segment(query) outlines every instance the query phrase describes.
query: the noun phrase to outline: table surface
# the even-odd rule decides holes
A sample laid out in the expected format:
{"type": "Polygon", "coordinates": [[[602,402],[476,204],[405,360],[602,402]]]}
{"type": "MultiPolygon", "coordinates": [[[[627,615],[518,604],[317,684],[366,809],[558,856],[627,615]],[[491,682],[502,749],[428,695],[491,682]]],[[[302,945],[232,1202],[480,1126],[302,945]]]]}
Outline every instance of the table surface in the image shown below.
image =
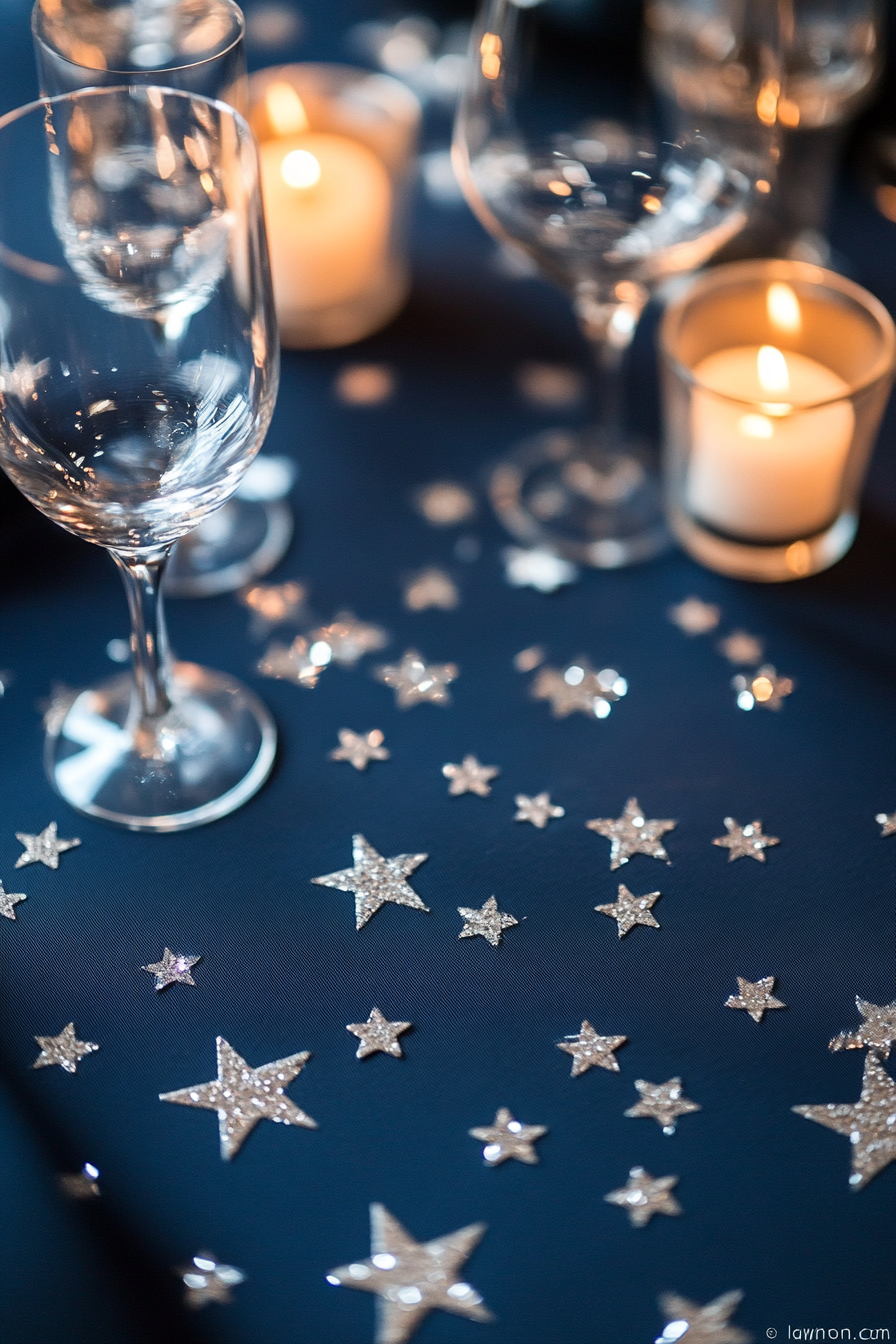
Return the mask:
{"type": "MultiPolygon", "coordinates": [[[[281,746],[271,782],[237,814],[206,828],[166,838],[126,833],[78,817],[53,794],[42,772],[39,701],[56,681],[82,687],[112,672],[105,643],[127,633],[124,601],[108,558],[13,503],[6,555],[0,877],[29,898],[3,926],[4,1339],[10,1344],[141,1344],[147,1340],[326,1343],[373,1338],[373,1300],[326,1284],[326,1271],[369,1254],[368,1204],[382,1201],[420,1241],[481,1220],[489,1229],[465,1271],[498,1319],[486,1326],[435,1311],[417,1336],[425,1344],[645,1344],[663,1330],[656,1297],[669,1289],[700,1302],[743,1288],[736,1321],[760,1340],[800,1328],[896,1330],[885,1246],[896,1171],[850,1192],[848,1140],[791,1113],[793,1104],[857,1100],[864,1052],[829,1053],[828,1039],[858,1022],[854,999],[891,1000],[895,839],[883,840],[874,814],[893,809],[893,417],[884,426],[856,546],[830,573],[780,588],[734,583],[700,569],[679,552],[642,568],[591,574],[552,596],[507,586],[500,556],[507,541],[480,496],[485,465],[517,440],[559,420],[518,393],[518,369],[528,360],[588,368],[566,301],[543,283],[501,274],[493,246],[463,207],[419,201],[416,218],[414,295],[389,329],[350,350],[288,355],[267,448],[300,464],[294,547],[270,580],[302,579],[322,620],[345,606],[391,631],[387,661],[410,647],[460,668],[451,706],[400,711],[365,659],[353,670],[329,669],[313,692],[258,677],[248,611],[233,598],[169,603],[171,637],[180,654],[247,679],[276,714],[281,746]],[[255,1066],[304,1049],[313,1056],[288,1094],[319,1123],[316,1131],[261,1124],[231,1164],[221,1162],[213,1114],[159,1103],[157,1094],[211,1078],[219,1033],[255,1066]],[[537,643],[555,666],[582,654],[625,675],[631,689],[606,720],[553,719],[511,660],[537,643]],[[356,932],[350,895],[311,884],[311,877],[349,866],[355,831],[384,853],[427,852],[413,882],[431,914],[388,905],[356,932]],[[796,688],[780,713],[739,711],[717,638],[738,628],[754,633],[796,688]],[[587,818],[616,816],[633,793],[651,816],[678,820],[667,841],[671,867],[640,856],[617,875],[587,818]],[[682,1214],[638,1229],[603,1199],[635,1165],[677,1177],[682,1214]],[[548,1129],[535,1167],[513,1162],[488,1170],[468,1129],[490,1123],[499,1106],[548,1129]],[[229,1305],[187,1312],[173,1270],[205,1246],[248,1274],[229,1305]],[[624,1118],[640,1077],[660,1083],[677,1074],[701,1109],[668,1138],[655,1123],[624,1118]],[[413,487],[446,476],[480,493],[479,514],[461,529],[433,529],[411,507],[413,487]],[[556,1044],[588,1018],[601,1033],[627,1035],[617,1075],[598,1068],[576,1079],[556,1044]],[[357,1060],[344,1024],[363,1020],[375,1003],[389,1018],[413,1021],[402,1059],[357,1060]],[[457,610],[410,613],[400,603],[403,576],[431,562],[449,569],[462,595],[457,610]],[[659,930],[639,928],[622,940],[594,905],[614,900],[620,876],[638,894],[660,888],[659,930]],[[52,820],[83,843],[53,872],[36,865],[15,873],[16,831],[36,832],[52,820]],[[102,1046],[76,1072],[32,1068],[35,1038],[74,1021],[79,1035],[102,1046]],[[348,363],[388,364],[397,390],[384,405],[345,406],[334,380],[348,363]],[[729,814],[781,837],[765,864],[733,862],[711,843],[729,814]],[[499,947],[459,938],[458,906],[480,906],[490,894],[520,921],[499,947]],[[392,757],[362,773],[327,758],[340,728],[381,729],[392,757]],[[737,979],[773,975],[786,1008],[757,1023],[723,1006],[737,979]],[[450,797],[440,767],[469,753],[501,767],[489,797],[450,797]],[[167,947],[201,954],[195,985],[155,993],[143,967],[167,947]],[[721,607],[719,631],[690,638],[668,620],[667,608],[692,594],[721,607]],[[513,822],[515,794],[547,791],[566,813],[543,831],[513,822]],[[88,1160],[101,1169],[101,1199],[64,1203],[55,1180],[88,1160]],[[481,543],[478,560],[457,559],[459,533],[481,543]]],[[[896,231],[847,183],[839,193],[831,236],[847,271],[896,307],[896,231]]],[[[0,0],[0,99],[6,108],[34,95],[26,7],[0,0]]],[[[357,11],[314,5],[301,57],[347,57],[338,33],[357,11]]],[[[648,326],[634,358],[633,389],[646,426],[657,411],[648,326]]],[[[583,423],[586,404],[561,413],[560,423],[583,423]]]]}

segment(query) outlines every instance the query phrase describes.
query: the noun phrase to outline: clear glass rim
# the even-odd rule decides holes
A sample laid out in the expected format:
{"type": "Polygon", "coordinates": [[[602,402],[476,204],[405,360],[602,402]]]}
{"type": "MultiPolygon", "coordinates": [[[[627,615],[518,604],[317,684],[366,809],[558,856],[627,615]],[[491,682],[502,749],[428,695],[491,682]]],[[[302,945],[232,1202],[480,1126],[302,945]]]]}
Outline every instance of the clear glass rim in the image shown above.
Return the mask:
{"type": "Polygon", "coordinates": [[[739,287],[748,280],[790,280],[825,288],[851,300],[869,316],[878,329],[881,347],[879,355],[865,375],[849,384],[845,392],[816,400],[791,403],[795,413],[840,403],[857,396],[893,374],[896,363],[896,326],[884,304],[863,287],[835,272],[804,262],[769,258],[727,263],[711,268],[690,281],[686,291],[671,303],[661,321],[659,341],[662,353],[680,380],[688,386],[733,404],[754,408],[759,399],[739,397],[721,392],[698,379],[690,368],[680,360],[676,352],[680,331],[688,310],[695,300],[722,289],[739,287]]]}
{"type": "MultiPolygon", "coordinates": [[[[245,35],[246,23],[242,10],[231,0],[220,0],[231,12],[237,26],[237,33],[227,45],[200,60],[190,61],[145,69],[135,68],[130,69],[104,68],[106,73],[110,75],[132,76],[174,73],[199,69],[225,56],[240,44],[245,35]]],[[[98,67],[88,66],[72,60],[48,42],[38,28],[38,18],[41,8],[41,0],[35,0],[31,16],[31,27],[34,40],[45,50],[74,69],[103,73],[98,67]]]]}
{"type": "Polygon", "coordinates": [[[155,89],[167,97],[173,97],[190,102],[200,102],[229,115],[237,125],[241,138],[254,146],[254,138],[246,119],[229,103],[200,94],[174,88],[161,84],[119,84],[107,86],[91,86],[56,95],[41,97],[0,115],[0,131],[40,109],[46,109],[87,97],[103,97],[124,94],[131,96],[147,93],[155,89]]]}

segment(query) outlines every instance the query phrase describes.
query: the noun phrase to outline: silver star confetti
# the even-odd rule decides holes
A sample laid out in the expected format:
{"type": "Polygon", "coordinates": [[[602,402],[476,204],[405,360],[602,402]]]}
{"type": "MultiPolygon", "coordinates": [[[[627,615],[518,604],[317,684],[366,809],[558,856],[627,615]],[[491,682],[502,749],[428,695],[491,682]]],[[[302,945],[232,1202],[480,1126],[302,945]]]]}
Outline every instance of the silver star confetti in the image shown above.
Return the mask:
{"type": "Polygon", "coordinates": [[[885,1005],[875,1005],[856,996],[856,1006],[863,1020],[859,1028],[853,1032],[841,1032],[829,1042],[829,1048],[833,1051],[869,1047],[877,1051],[884,1059],[888,1058],[891,1048],[896,1040],[896,1001],[885,1005]]]}
{"type": "Polygon", "coordinates": [[[100,1046],[92,1042],[78,1040],[75,1034],[74,1022],[70,1022],[58,1036],[35,1036],[35,1040],[41,1048],[41,1052],[31,1067],[36,1069],[58,1064],[64,1071],[72,1074],[76,1073],[78,1064],[83,1057],[98,1050],[100,1046]]]}
{"type": "Polygon", "coordinates": [[[506,581],[513,587],[531,587],[542,593],[550,593],[577,580],[580,572],[577,566],[544,547],[527,548],[508,547],[503,552],[506,581]]]}
{"type": "Polygon", "coordinates": [[[729,862],[742,857],[750,857],[764,863],[767,859],[763,851],[768,847],[779,845],[780,841],[777,837],[763,835],[761,821],[755,821],[742,827],[731,817],[724,818],[727,835],[713,840],[715,846],[727,848],[729,852],[729,862]]]}
{"type": "Polygon", "coordinates": [[[431,1310],[439,1309],[482,1322],[493,1320],[478,1291],[457,1276],[486,1231],[484,1223],[474,1224],[426,1243],[417,1243],[383,1205],[370,1205],[371,1222],[371,1258],[334,1269],[325,1276],[330,1284],[355,1288],[376,1294],[378,1298],[376,1344],[405,1344],[431,1310]]]}
{"type": "Polygon", "coordinates": [[[753,1337],[738,1327],[729,1325],[729,1319],[743,1298],[741,1290],[732,1290],[720,1296],[705,1306],[700,1305],[673,1293],[664,1293],[658,1301],[667,1324],[660,1338],[659,1344],[686,1338],[688,1344],[749,1344],[753,1337]]]}
{"type": "Polygon", "coordinates": [[[388,632],[379,626],[357,620],[351,611],[342,611],[337,614],[330,625],[317,628],[308,637],[316,653],[318,644],[325,644],[330,650],[332,660],[344,667],[352,668],[365,655],[382,650],[388,645],[390,638],[388,632]]]}
{"type": "Polygon", "coordinates": [[[448,793],[453,796],[459,796],[468,793],[474,793],[483,798],[488,796],[491,791],[490,781],[500,773],[499,768],[494,766],[482,766],[474,755],[466,755],[461,764],[444,764],[441,773],[450,781],[448,793]]]}
{"type": "Polygon", "coordinates": [[[550,701],[553,717],[562,718],[579,711],[589,717],[606,718],[611,711],[611,704],[624,696],[628,689],[627,681],[610,667],[596,672],[586,658],[580,658],[564,669],[542,667],[535,678],[531,690],[532,698],[550,701]]]}
{"type": "Polygon", "coordinates": [[[639,1166],[631,1169],[625,1186],[610,1192],[604,1196],[606,1202],[619,1206],[627,1210],[631,1225],[644,1228],[654,1215],[663,1214],[673,1216],[682,1213],[682,1208],[671,1192],[678,1182],[678,1176],[654,1178],[643,1168],[639,1166]]]}
{"type": "Polygon", "coordinates": [[[316,1122],[285,1096],[285,1089],[299,1074],[310,1057],[310,1052],[301,1052],[256,1068],[249,1065],[220,1035],[216,1040],[218,1077],[214,1080],[159,1095],[162,1101],[216,1111],[218,1115],[221,1155],[225,1161],[234,1157],[251,1131],[262,1119],[309,1128],[317,1128],[316,1122]]]}
{"type": "Polygon", "coordinates": [[[392,903],[427,912],[428,908],[405,879],[427,859],[427,854],[402,854],[389,858],[382,857],[362,835],[356,834],[353,838],[354,867],[310,879],[316,884],[355,894],[356,927],[359,931],[384,904],[392,903]]]}
{"type": "Polygon", "coordinates": [[[320,645],[310,646],[304,637],[298,636],[289,647],[273,642],[257,664],[257,670],[261,675],[274,679],[286,680],[312,690],[328,664],[330,655],[328,646],[320,645]]]}
{"type": "Polygon", "coordinates": [[[474,496],[463,486],[451,481],[438,481],[416,489],[413,497],[416,508],[427,521],[434,526],[452,526],[468,520],[474,514],[476,507],[474,496]]]}
{"type": "Polygon", "coordinates": [[[238,600],[252,612],[250,634],[253,638],[262,639],[277,625],[300,625],[307,617],[307,586],[295,580],[276,585],[253,584],[244,588],[238,593],[238,600]]]}
{"type": "Polygon", "coordinates": [[[681,1077],[675,1077],[662,1084],[654,1084],[642,1079],[635,1080],[635,1086],[641,1099],[624,1113],[627,1118],[651,1118],[657,1121],[666,1135],[675,1134],[678,1116],[700,1111],[702,1107],[684,1096],[681,1077]]]}
{"type": "Polygon", "coordinates": [[[804,1105],[791,1107],[794,1112],[848,1137],[851,1145],[852,1173],[849,1178],[849,1185],[856,1190],[860,1189],[896,1158],[896,1084],[884,1069],[876,1053],[870,1050],[866,1056],[860,1100],[853,1104],[804,1105]]]}
{"type": "Polygon", "coordinates": [[[187,1306],[197,1309],[211,1302],[226,1304],[232,1300],[232,1288],[245,1281],[246,1275],[234,1266],[221,1263],[213,1253],[204,1250],[195,1255],[190,1264],[181,1268],[177,1272],[185,1287],[184,1300],[187,1306]]]}
{"type": "Polygon", "coordinates": [[[758,665],[761,661],[765,650],[762,641],[746,632],[738,630],[733,632],[720,641],[718,645],[719,650],[733,665],[758,665]]]}
{"type": "Polygon", "coordinates": [[[616,819],[594,819],[586,822],[586,827],[611,841],[611,870],[615,870],[629,861],[632,856],[639,854],[670,862],[661,838],[665,833],[674,829],[677,823],[672,820],[648,820],[635,797],[630,797],[627,802],[620,817],[616,819]]]}
{"type": "Polygon", "coordinates": [[[529,822],[539,829],[544,829],[551,819],[559,818],[565,815],[565,809],[558,805],[552,805],[548,792],[543,792],[532,797],[522,794],[516,795],[515,802],[517,809],[513,820],[523,822],[529,822]]]}
{"type": "Polygon", "coordinates": [[[667,611],[668,619],[686,634],[693,636],[707,633],[717,627],[721,616],[721,609],[716,605],[707,603],[692,595],[667,611]]]}
{"type": "Polygon", "coordinates": [[[55,871],[59,866],[59,859],[61,854],[81,845],[80,839],[57,839],[57,824],[54,820],[38,834],[16,833],[16,837],[24,847],[24,851],[17,860],[15,865],[16,869],[38,862],[55,871]]]}
{"type": "Polygon", "coordinates": [[[83,1165],[81,1171],[73,1173],[64,1173],[58,1177],[58,1187],[67,1198],[77,1201],[94,1199],[100,1196],[98,1181],[100,1173],[97,1167],[88,1162],[83,1165]]]}
{"type": "Polygon", "coordinates": [[[458,938],[468,938],[480,936],[486,939],[492,947],[496,947],[501,943],[504,930],[517,925],[519,921],[514,917],[499,910],[495,897],[491,895],[480,909],[459,907],[458,910],[465,922],[458,938]]]}
{"type": "Polygon", "coordinates": [[[328,752],[329,759],[336,761],[347,761],[357,770],[364,771],[371,760],[387,760],[390,756],[390,751],[383,746],[384,736],[380,730],[374,729],[364,734],[359,734],[343,727],[338,733],[340,746],[328,752]]]}
{"type": "Polygon", "coordinates": [[[580,1032],[558,1043],[557,1048],[573,1056],[571,1076],[576,1077],[596,1066],[612,1071],[619,1072],[619,1066],[614,1052],[627,1042],[627,1036],[599,1036],[589,1021],[583,1020],[580,1032]]]}
{"type": "Polygon", "coordinates": [[[405,606],[409,611],[420,612],[432,608],[452,610],[460,604],[459,590],[447,572],[437,567],[428,567],[411,576],[404,585],[403,600],[405,606]]]}
{"type": "Polygon", "coordinates": [[[428,701],[436,704],[447,705],[451,703],[451,696],[446,687],[459,676],[459,670],[455,664],[427,664],[416,650],[407,650],[403,656],[400,664],[381,666],[374,671],[374,677],[395,690],[397,707],[404,709],[428,701]]]}
{"type": "Polygon", "coordinates": [[[140,968],[155,976],[155,989],[159,991],[175,983],[195,986],[195,982],[190,973],[191,969],[203,958],[199,956],[189,956],[173,953],[169,948],[165,947],[161,962],[146,965],[140,968]]]}
{"type": "Polygon", "coordinates": [[[778,676],[775,668],[771,665],[764,665],[755,674],[747,675],[739,674],[732,679],[732,687],[737,692],[736,699],[737,706],[744,711],[750,711],[757,705],[767,709],[778,711],[782,708],[784,699],[792,693],[796,683],[790,678],[778,676]]]}
{"type": "Polygon", "coordinates": [[[360,1039],[360,1044],[356,1052],[356,1058],[363,1059],[377,1052],[386,1053],[396,1058],[403,1058],[403,1052],[397,1037],[412,1028],[411,1022],[389,1021],[375,1006],[365,1023],[348,1024],[346,1030],[360,1039]]]}
{"type": "Polygon", "coordinates": [[[888,814],[883,812],[876,814],[875,819],[881,827],[881,837],[884,838],[896,834],[896,811],[888,814]]]}
{"type": "Polygon", "coordinates": [[[650,912],[653,905],[661,895],[659,891],[636,897],[624,884],[619,884],[617,902],[596,905],[595,910],[617,920],[619,939],[627,934],[637,925],[659,928],[659,923],[650,912]]]}
{"type": "Polygon", "coordinates": [[[487,1165],[495,1166],[511,1158],[530,1164],[537,1164],[539,1159],[534,1147],[535,1142],[548,1132],[547,1126],[523,1124],[515,1119],[509,1109],[503,1107],[498,1110],[493,1125],[472,1128],[468,1131],[470,1136],[484,1143],[483,1158],[487,1165]]]}
{"type": "Polygon", "coordinates": [[[1,880],[0,882],[0,915],[12,920],[16,920],[15,910],[15,906],[28,899],[24,893],[7,893],[1,880]]]}
{"type": "Polygon", "coordinates": [[[723,1006],[747,1011],[755,1022],[761,1022],[764,1014],[768,1010],[784,1008],[788,1006],[771,994],[775,984],[775,976],[764,977],[757,982],[751,982],[738,975],[739,995],[730,995],[723,1006]]]}

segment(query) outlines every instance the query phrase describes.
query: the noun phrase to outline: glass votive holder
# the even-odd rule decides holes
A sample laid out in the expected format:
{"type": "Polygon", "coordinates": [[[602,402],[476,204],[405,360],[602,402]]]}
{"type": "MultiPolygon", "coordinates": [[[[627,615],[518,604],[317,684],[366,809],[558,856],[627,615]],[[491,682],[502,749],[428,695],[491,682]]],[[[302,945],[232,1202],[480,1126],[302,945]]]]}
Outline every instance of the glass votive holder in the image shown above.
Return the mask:
{"type": "Polygon", "coordinates": [[[291,348],[337,347],[362,339],[390,321],[403,306],[411,284],[405,230],[421,113],[419,101],[407,87],[391,77],[341,65],[292,64],[261,71],[250,76],[250,122],[259,142],[262,185],[275,300],[282,345],[291,348]]]}
{"type": "Polygon", "coordinates": [[[896,327],[883,305],[865,290],[841,276],[806,263],[778,260],[756,260],[720,266],[698,277],[668,308],[661,326],[665,435],[664,458],[669,523],[685,550],[707,567],[734,577],[773,582],[808,576],[832,565],[848,551],[856,532],[860,491],[894,374],[896,327]]]}

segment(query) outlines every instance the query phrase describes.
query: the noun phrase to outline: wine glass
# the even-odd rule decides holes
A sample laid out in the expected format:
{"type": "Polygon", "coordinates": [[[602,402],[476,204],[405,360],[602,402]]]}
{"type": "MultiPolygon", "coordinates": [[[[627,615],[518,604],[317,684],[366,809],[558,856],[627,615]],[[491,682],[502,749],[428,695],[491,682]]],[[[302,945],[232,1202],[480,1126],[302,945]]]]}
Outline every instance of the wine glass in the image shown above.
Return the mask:
{"type": "Polygon", "coordinates": [[[551,431],[524,443],[492,472],[490,490],[493,506],[509,531],[526,544],[544,545],[575,562],[610,568],[645,560],[668,546],[653,450],[632,441],[622,421],[620,365],[652,286],[702,264],[744,225],[755,186],[768,191],[779,80],[775,50],[775,0],[748,0],[740,6],[740,27],[726,62],[736,77],[737,96],[721,115],[709,108],[697,117],[673,107],[673,120],[601,64],[599,48],[589,46],[587,33],[566,26],[562,0],[533,5],[519,0],[485,0],[473,33],[465,85],[455,125],[453,160],[469,204],[492,235],[523,248],[549,278],[571,295],[582,330],[594,347],[600,378],[600,423],[583,432],[551,431]]]}
{"type": "MultiPolygon", "coordinates": [[[[31,16],[41,95],[51,96],[88,87],[119,84],[162,85],[221,99],[245,113],[248,103],[243,14],[232,0],[134,0],[109,6],[90,0],[36,0],[31,16]]],[[[286,498],[296,474],[289,459],[261,456],[235,495],[175,547],[166,574],[166,593],[177,597],[205,596],[233,590],[271,570],[285,555],[293,534],[293,515],[286,498]]]]}
{"type": "Polygon", "coordinates": [[[198,825],[231,812],[261,787],[273,763],[276,735],[270,714],[250,691],[228,675],[169,659],[159,586],[170,547],[234,494],[269,426],[278,383],[278,347],[254,142],[244,119],[223,103],[168,89],[134,86],[82,91],[40,101],[0,117],[0,250],[0,465],[37,509],[69,531],[109,550],[124,580],[131,617],[132,672],[80,693],[66,713],[49,716],[46,768],[58,792],[77,810],[137,830],[171,831],[198,825]]]}

